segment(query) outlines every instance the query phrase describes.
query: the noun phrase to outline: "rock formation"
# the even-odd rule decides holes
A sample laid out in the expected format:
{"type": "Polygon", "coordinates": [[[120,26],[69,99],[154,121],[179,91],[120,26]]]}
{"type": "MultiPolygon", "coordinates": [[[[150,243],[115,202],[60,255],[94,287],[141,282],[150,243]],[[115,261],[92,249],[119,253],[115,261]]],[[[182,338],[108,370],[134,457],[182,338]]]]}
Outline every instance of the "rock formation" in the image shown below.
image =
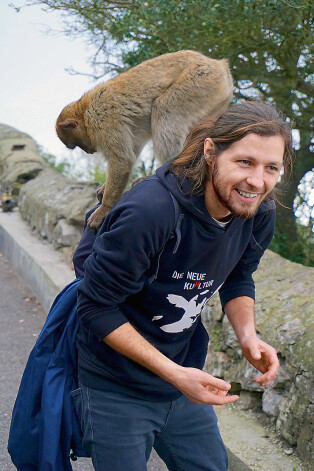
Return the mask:
{"type": "Polygon", "coordinates": [[[258,373],[242,355],[238,341],[226,317],[222,312],[218,297],[209,301],[204,311],[203,319],[211,340],[206,365],[207,371],[232,383],[233,390],[240,392],[239,407],[258,410],[262,410],[273,419],[278,434],[296,449],[301,457],[313,462],[314,454],[314,312],[314,296],[313,292],[314,280],[314,269],[284,259],[271,251],[267,250],[254,277],[256,285],[256,324],[257,330],[262,339],[276,348],[281,364],[277,380],[270,386],[264,389],[252,380],[258,373]]]}
{"type": "Polygon", "coordinates": [[[19,198],[19,208],[22,218],[27,221],[33,231],[41,237],[48,240],[55,248],[63,252],[69,260],[82,234],[85,212],[96,204],[96,183],[78,182],[65,177],[48,166],[41,157],[36,142],[29,136],[11,127],[0,124],[0,186],[1,192],[8,191],[14,196],[19,198]]]}

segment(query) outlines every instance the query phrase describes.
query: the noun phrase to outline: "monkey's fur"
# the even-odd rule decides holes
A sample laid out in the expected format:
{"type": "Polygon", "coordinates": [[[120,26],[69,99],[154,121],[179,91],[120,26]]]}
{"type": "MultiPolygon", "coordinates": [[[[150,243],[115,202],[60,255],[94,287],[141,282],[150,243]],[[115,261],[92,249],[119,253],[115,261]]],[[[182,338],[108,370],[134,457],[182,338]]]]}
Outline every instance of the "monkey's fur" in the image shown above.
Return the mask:
{"type": "Polygon", "coordinates": [[[96,87],[83,95],[81,99],[65,107],[57,119],[56,128],[58,136],[68,148],[73,149],[77,146],[89,153],[102,152],[108,163],[108,173],[101,205],[90,217],[88,223],[89,227],[95,230],[100,226],[105,216],[120,198],[126,186],[133,167],[143,147],[148,140],[152,138],[154,153],[160,165],[179,154],[189,132],[194,125],[204,118],[214,118],[228,107],[233,91],[233,83],[227,60],[215,60],[193,51],[184,50],[178,52],[166,54],[144,62],[137,66],[96,87]]]}

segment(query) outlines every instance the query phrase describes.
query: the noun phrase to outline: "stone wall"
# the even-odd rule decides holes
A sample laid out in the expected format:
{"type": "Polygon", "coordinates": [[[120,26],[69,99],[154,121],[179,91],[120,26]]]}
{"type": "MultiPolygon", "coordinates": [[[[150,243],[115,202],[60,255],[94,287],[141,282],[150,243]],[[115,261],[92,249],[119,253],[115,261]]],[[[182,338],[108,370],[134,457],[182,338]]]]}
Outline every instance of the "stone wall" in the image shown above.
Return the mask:
{"type": "Polygon", "coordinates": [[[314,463],[314,308],[314,269],[291,262],[268,250],[262,259],[260,266],[254,277],[256,285],[256,322],[257,330],[262,339],[276,348],[281,364],[278,377],[270,387],[263,388],[252,380],[258,373],[242,356],[240,347],[233,331],[226,317],[222,312],[218,297],[209,301],[204,311],[204,322],[209,334],[211,341],[206,364],[207,371],[232,383],[233,389],[241,394],[238,407],[263,411],[274,422],[278,435],[289,443],[303,459],[314,463]]]}
{"type": "MultiPolygon", "coordinates": [[[[252,381],[257,372],[243,359],[239,345],[229,324],[222,312],[217,295],[212,299],[204,310],[204,322],[211,340],[206,365],[207,371],[232,383],[234,391],[240,392],[239,407],[264,411],[273,421],[280,436],[296,449],[300,456],[308,461],[314,461],[314,329],[313,303],[314,269],[287,261],[272,252],[267,251],[255,276],[257,297],[256,304],[256,322],[258,331],[262,338],[277,349],[281,364],[278,379],[269,387],[264,389],[252,381]]],[[[95,184],[81,183],[68,179],[49,168],[41,158],[35,143],[30,137],[8,126],[0,125],[0,191],[9,190],[15,195],[19,195],[19,212],[37,235],[48,240],[56,249],[60,250],[70,257],[79,240],[83,225],[85,212],[96,203],[95,184]]]]}
{"type": "Polygon", "coordinates": [[[31,137],[11,127],[0,124],[0,186],[1,192],[8,191],[19,200],[19,212],[23,219],[27,221],[34,232],[42,238],[47,240],[58,250],[62,252],[70,260],[73,252],[76,247],[81,235],[84,222],[85,212],[97,203],[96,194],[96,184],[76,181],[66,178],[49,167],[40,156],[37,145],[31,137]]]}

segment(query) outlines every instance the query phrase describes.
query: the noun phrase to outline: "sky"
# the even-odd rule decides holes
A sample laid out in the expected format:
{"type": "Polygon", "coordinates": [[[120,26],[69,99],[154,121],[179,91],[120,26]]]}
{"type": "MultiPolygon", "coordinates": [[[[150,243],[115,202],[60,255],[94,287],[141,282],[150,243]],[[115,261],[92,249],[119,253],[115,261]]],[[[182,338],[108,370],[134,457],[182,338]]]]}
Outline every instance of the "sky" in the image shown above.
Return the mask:
{"type": "MultiPolygon", "coordinates": [[[[96,82],[88,77],[80,75],[70,75],[65,69],[70,67],[85,73],[91,71],[88,65],[88,59],[93,51],[86,46],[86,37],[72,40],[61,33],[55,34],[47,34],[47,28],[60,31],[62,27],[61,16],[59,12],[43,12],[40,6],[34,6],[21,9],[19,13],[9,6],[9,0],[1,0],[0,7],[0,58],[1,74],[0,123],[8,125],[28,134],[47,152],[51,153],[60,158],[67,156],[69,152],[57,137],[55,131],[55,122],[63,107],[79,98],[87,91],[95,86],[96,82]]],[[[23,6],[23,0],[10,0],[17,6],[23,6]]]]}

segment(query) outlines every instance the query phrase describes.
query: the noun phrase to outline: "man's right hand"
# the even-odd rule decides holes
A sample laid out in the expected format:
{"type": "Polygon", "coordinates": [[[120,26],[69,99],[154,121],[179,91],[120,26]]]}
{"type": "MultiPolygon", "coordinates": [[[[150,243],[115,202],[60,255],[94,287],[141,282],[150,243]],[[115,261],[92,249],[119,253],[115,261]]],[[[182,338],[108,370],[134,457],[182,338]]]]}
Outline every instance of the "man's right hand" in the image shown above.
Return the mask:
{"type": "Polygon", "coordinates": [[[222,405],[234,402],[240,398],[236,395],[226,396],[231,387],[228,382],[214,377],[207,373],[195,368],[180,366],[165,356],[152,345],[138,332],[129,323],[125,323],[106,336],[103,340],[111,347],[120,353],[143,366],[173,385],[179,390],[192,402],[200,404],[222,405]]]}
{"type": "Polygon", "coordinates": [[[228,382],[217,378],[205,372],[195,368],[179,367],[179,372],[176,373],[176,378],[170,382],[178,389],[193,403],[201,404],[222,405],[234,402],[239,399],[238,395],[227,396],[228,391],[230,390],[231,386],[228,382]]]}

